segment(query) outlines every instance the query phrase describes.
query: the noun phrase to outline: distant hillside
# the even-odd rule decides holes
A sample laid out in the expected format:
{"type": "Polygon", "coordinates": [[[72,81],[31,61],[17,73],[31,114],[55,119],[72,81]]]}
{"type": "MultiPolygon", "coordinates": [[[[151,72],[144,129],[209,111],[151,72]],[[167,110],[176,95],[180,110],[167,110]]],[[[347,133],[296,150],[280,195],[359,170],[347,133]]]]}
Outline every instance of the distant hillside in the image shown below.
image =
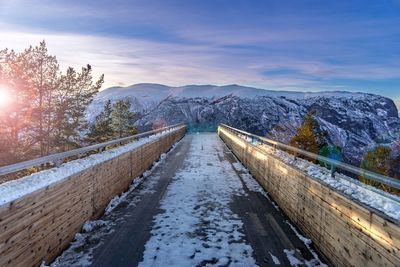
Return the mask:
{"type": "Polygon", "coordinates": [[[112,87],[104,90],[98,93],[88,111],[88,118],[90,122],[98,114],[106,101],[110,99],[113,101],[120,99],[124,99],[129,98],[132,102],[134,111],[139,112],[146,112],[154,108],[165,99],[173,97],[180,98],[199,98],[214,99],[230,95],[245,98],[252,98],[260,96],[279,97],[285,97],[291,99],[304,99],[317,96],[326,96],[324,97],[338,96],[364,97],[365,93],[356,93],[340,91],[334,92],[306,92],[280,91],[268,90],[242,86],[236,85],[217,86],[213,85],[190,85],[179,87],[171,87],[159,84],[147,84],[137,84],[126,87],[112,87]]]}
{"type": "Polygon", "coordinates": [[[97,95],[88,110],[88,119],[92,121],[100,111],[107,100],[131,99],[133,110],[139,115],[135,125],[141,128],[151,128],[155,122],[163,122],[167,124],[182,122],[187,122],[191,125],[191,129],[200,130],[215,130],[217,126],[221,122],[256,134],[270,137],[286,143],[292,138],[307,112],[313,110],[317,111],[317,119],[320,123],[322,129],[328,132],[330,143],[342,147],[346,161],[358,165],[364,152],[378,141],[390,144],[399,139],[400,133],[400,121],[397,108],[391,99],[377,95],[361,93],[341,92],[320,92],[316,93],[302,92],[273,91],[234,85],[223,86],[203,85],[192,85],[180,87],[171,87],[155,84],[139,84],[128,87],[112,87],[101,92],[97,95]]]}

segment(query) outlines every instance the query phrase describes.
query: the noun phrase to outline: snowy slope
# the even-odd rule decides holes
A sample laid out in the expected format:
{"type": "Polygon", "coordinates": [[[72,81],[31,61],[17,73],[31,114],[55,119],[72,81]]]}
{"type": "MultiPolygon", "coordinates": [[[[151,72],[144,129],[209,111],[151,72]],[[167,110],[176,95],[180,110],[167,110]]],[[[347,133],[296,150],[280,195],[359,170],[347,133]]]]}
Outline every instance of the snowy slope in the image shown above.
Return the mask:
{"type": "Polygon", "coordinates": [[[320,95],[325,97],[336,96],[364,97],[363,93],[337,92],[317,92],[319,93],[284,91],[277,91],[260,89],[235,85],[218,86],[212,85],[190,85],[179,87],[173,87],[157,84],[149,84],[143,83],[125,87],[111,87],[100,92],[96,95],[92,104],[88,109],[88,118],[91,122],[101,110],[107,100],[115,101],[122,99],[130,99],[133,104],[133,111],[142,113],[151,110],[164,100],[170,97],[183,98],[201,98],[214,99],[230,95],[245,98],[253,98],[259,96],[263,96],[278,97],[283,96],[292,99],[304,99],[320,95]]]}

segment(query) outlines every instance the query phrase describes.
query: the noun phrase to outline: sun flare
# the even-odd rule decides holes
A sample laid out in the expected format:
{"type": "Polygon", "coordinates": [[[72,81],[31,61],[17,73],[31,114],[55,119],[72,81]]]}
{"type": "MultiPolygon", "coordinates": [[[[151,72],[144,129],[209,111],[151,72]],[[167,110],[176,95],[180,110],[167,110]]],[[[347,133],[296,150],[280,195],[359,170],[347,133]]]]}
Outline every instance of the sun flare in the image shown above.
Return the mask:
{"type": "Polygon", "coordinates": [[[6,106],[11,103],[12,98],[10,93],[8,89],[4,87],[0,86],[0,108],[6,106]]]}

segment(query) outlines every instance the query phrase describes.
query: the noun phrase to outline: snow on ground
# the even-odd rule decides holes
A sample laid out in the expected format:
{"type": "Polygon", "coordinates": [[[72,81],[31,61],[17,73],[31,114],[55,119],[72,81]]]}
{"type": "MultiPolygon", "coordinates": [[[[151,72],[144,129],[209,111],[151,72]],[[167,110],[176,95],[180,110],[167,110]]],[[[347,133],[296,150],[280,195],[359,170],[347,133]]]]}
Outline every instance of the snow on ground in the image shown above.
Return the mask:
{"type": "Polygon", "coordinates": [[[278,258],[270,252],[269,253],[275,265],[280,265],[281,264],[278,258]]]}
{"type": "Polygon", "coordinates": [[[297,249],[284,249],[284,253],[285,253],[288,260],[291,266],[296,267],[301,266],[314,267],[316,266],[325,267],[328,265],[322,264],[315,259],[313,259],[309,261],[301,259],[298,259],[301,257],[297,256],[301,254],[301,252],[297,249]]]}
{"type": "Polygon", "coordinates": [[[296,251],[294,250],[285,249],[284,251],[288,259],[291,266],[302,266],[303,264],[303,262],[298,259],[295,255],[296,251]]]}
{"type": "MultiPolygon", "coordinates": [[[[262,149],[266,152],[275,156],[287,164],[295,167],[303,171],[312,177],[321,181],[331,187],[349,196],[349,197],[367,205],[384,213],[395,220],[400,220],[400,197],[388,193],[368,185],[339,173],[336,173],[334,177],[331,176],[330,170],[315,164],[311,162],[300,158],[296,158],[292,155],[284,151],[276,149],[267,145],[256,143],[252,143],[262,149]]],[[[252,140],[240,135],[240,137],[251,143],[252,140]]]]}
{"type": "Polygon", "coordinates": [[[58,167],[38,172],[20,179],[7,182],[0,185],[0,205],[11,202],[21,197],[36,191],[54,183],[58,182],[93,166],[106,161],[123,154],[151,141],[158,138],[163,135],[167,134],[170,131],[164,131],[164,132],[140,139],[136,141],[123,146],[112,149],[80,159],[65,163],[58,167]]]}
{"type": "MultiPolygon", "coordinates": [[[[151,239],[146,243],[142,266],[194,266],[198,264],[211,265],[223,265],[229,263],[233,266],[255,266],[255,261],[252,257],[253,250],[245,240],[243,230],[243,224],[238,215],[230,210],[229,205],[234,195],[246,196],[243,186],[235,171],[239,172],[246,186],[250,191],[259,192],[268,197],[262,188],[241,163],[230,163],[222,158],[222,148],[223,144],[216,135],[201,134],[194,137],[192,145],[183,167],[175,176],[160,204],[164,212],[155,216],[151,239]]],[[[152,191],[159,178],[158,174],[149,176],[153,169],[165,159],[165,153],[151,170],[144,174],[145,178],[136,178],[128,191],[109,203],[107,214],[100,220],[86,222],[83,227],[82,232],[77,234],[70,247],[50,265],[54,267],[79,266],[87,266],[91,264],[93,251],[103,243],[102,237],[113,232],[115,223],[124,220],[124,210],[116,208],[122,202],[131,206],[140,202],[142,197],[152,191]],[[139,186],[139,190],[133,190],[139,186]]],[[[324,266],[319,261],[317,256],[309,261],[305,261],[299,252],[294,251],[292,257],[303,264],[309,266],[324,266]]],[[[310,242],[292,228],[309,249],[310,242]]],[[[269,251],[272,261],[277,265],[281,264],[280,260],[269,251]]]]}
{"type": "Polygon", "coordinates": [[[296,235],[305,245],[313,256],[315,258],[311,261],[305,262],[309,265],[306,266],[314,266],[327,267],[327,265],[322,263],[319,258],[318,254],[315,252],[313,248],[311,248],[312,240],[309,239],[300,234],[297,230],[290,222],[286,220],[285,222],[289,225],[292,230],[296,235]]]}
{"type": "Polygon", "coordinates": [[[106,221],[102,220],[96,220],[92,221],[88,221],[84,224],[82,228],[82,232],[88,233],[93,231],[93,230],[104,226],[108,223],[106,221]]]}
{"type": "MultiPolygon", "coordinates": [[[[165,160],[167,154],[165,153],[160,156],[160,160],[154,163],[154,164],[151,169],[144,172],[142,176],[134,179],[128,190],[120,195],[115,196],[109,203],[105,210],[105,215],[109,214],[121,203],[125,201],[126,201],[127,196],[143,182],[143,180],[151,174],[152,170],[165,160]]],[[[177,145],[179,142],[175,144],[174,144],[168,153],[174,150],[174,149],[177,145]]],[[[151,186],[157,182],[153,180],[152,181],[153,183],[149,185],[151,186]]],[[[149,190],[146,192],[150,193],[154,191],[153,190],[149,190]]]]}
{"type": "Polygon", "coordinates": [[[106,208],[105,211],[105,213],[106,215],[111,213],[119,204],[126,200],[127,196],[135,189],[141,184],[145,176],[141,177],[134,179],[128,190],[120,195],[115,196],[109,203],[106,208]]]}
{"type": "MultiPolygon", "coordinates": [[[[116,223],[124,220],[124,216],[115,210],[118,205],[124,202],[128,203],[128,206],[134,206],[141,201],[142,197],[154,191],[153,189],[154,185],[158,183],[159,176],[154,175],[150,176],[154,169],[165,160],[166,156],[174,150],[180,141],[173,145],[169,152],[162,154],[159,161],[155,162],[151,169],[145,172],[142,177],[135,178],[127,191],[112,199],[105,210],[105,216],[103,216],[101,220],[88,221],[83,225],[81,233],[77,233],[73,242],[71,242],[70,247],[63,252],[50,266],[53,267],[82,267],[91,266],[93,251],[103,243],[102,238],[106,235],[110,234],[114,231],[114,227],[116,223]],[[140,186],[141,188],[137,191],[133,191],[140,186]]],[[[45,267],[47,266],[43,263],[41,267],[45,267]]]]}
{"type": "Polygon", "coordinates": [[[255,266],[256,262],[252,256],[253,251],[250,245],[244,240],[243,224],[238,215],[232,212],[229,205],[234,195],[246,195],[239,178],[228,161],[222,158],[223,144],[215,134],[203,134],[194,136],[188,155],[185,160],[183,168],[178,171],[170,184],[160,204],[163,212],[154,217],[154,225],[151,232],[152,236],[145,246],[144,258],[139,266],[181,266],[214,265],[255,266]]]}
{"type": "Polygon", "coordinates": [[[252,176],[246,168],[238,161],[239,162],[236,162],[232,163],[233,167],[239,172],[240,172],[244,182],[245,182],[246,186],[249,190],[254,192],[258,192],[265,196],[266,196],[266,192],[252,176]]]}

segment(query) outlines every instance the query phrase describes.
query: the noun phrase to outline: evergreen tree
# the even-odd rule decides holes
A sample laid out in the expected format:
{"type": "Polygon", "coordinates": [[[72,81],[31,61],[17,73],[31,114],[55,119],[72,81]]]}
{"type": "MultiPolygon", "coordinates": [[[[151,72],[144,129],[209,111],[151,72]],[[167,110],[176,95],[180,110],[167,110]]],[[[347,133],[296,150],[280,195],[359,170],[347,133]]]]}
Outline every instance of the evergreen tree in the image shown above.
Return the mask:
{"type": "Polygon", "coordinates": [[[6,110],[0,110],[0,121],[2,130],[0,132],[1,145],[0,149],[4,157],[4,161],[0,162],[3,165],[13,163],[19,160],[22,160],[32,156],[32,147],[37,143],[30,129],[32,118],[32,111],[34,107],[34,100],[36,97],[28,75],[26,69],[31,67],[24,58],[25,53],[16,53],[16,51],[5,49],[0,52],[2,59],[0,70],[0,85],[8,90],[9,94],[13,96],[12,103],[8,105],[6,110]]]}
{"type": "Polygon", "coordinates": [[[49,56],[45,41],[42,41],[37,47],[30,47],[24,51],[24,55],[23,58],[30,67],[24,69],[30,79],[30,83],[34,91],[35,98],[34,101],[34,107],[32,111],[31,128],[34,134],[34,138],[38,143],[40,154],[41,157],[48,153],[50,139],[49,137],[52,120],[51,119],[51,114],[53,110],[53,93],[57,86],[57,78],[59,70],[59,66],[55,56],[49,56]]]}
{"type": "Polygon", "coordinates": [[[296,135],[291,139],[290,144],[295,147],[317,154],[322,147],[327,144],[327,142],[324,134],[321,132],[319,123],[315,118],[315,112],[310,112],[306,114],[306,115],[301,126],[297,130],[296,135]]]}
{"type": "Polygon", "coordinates": [[[126,136],[132,135],[137,133],[137,130],[134,128],[133,123],[134,114],[130,111],[131,104],[129,100],[119,100],[113,105],[112,118],[112,122],[113,128],[115,132],[119,138],[126,136]]]}
{"type": "Polygon", "coordinates": [[[12,104],[4,111],[0,111],[0,123],[2,127],[0,134],[0,148],[3,160],[0,159],[2,165],[8,164],[57,151],[61,151],[80,146],[87,130],[87,123],[85,119],[85,110],[92,100],[93,96],[100,88],[104,79],[103,75],[95,82],[92,76],[92,69],[90,64],[83,68],[81,72],[76,72],[73,68],[69,68],[65,74],[61,74],[56,57],[49,54],[44,40],[38,46],[30,47],[19,53],[5,49],[0,51],[1,62],[0,67],[0,86],[8,89],[13,97],[12,104]]]}
{"type": "Polygon", "coordinates": [[[83,140],[86,132],[88,128],[88,124],[85,118],[85,112],[86,108],[91,102],[95,93],[100,89],[104,79],[103,74],[94,84],[91,72],[91,65],[85,66],[80,73],[76,72],[73,68],[68,68],[66,74],[61,76],[59,89],[57,91],[57,100],[56,117],[57,117],[55,129],[54,146],[59,148],[60,151],[78,147],[83,140]]]}
{"type": "MultiPolygon", "coordinates": [[[[371,149],[365,154],[361,163],[361,168],[369,171],[384,175],[389,175],[391,156],[391,148],[384,146],[376,146],[375,148],[371,149]]],[[[391,189],[386,186],[378,182],[372,181],[366,178],[365,176],[361,175],[360,178],[361,181],[367,184],[375,186],[384,190],[388,191],[391,189]]]]}
{"type": "Polygon", "coordinates": [[[108,100],[104,106],[103,111],[96,117],[95,122],[91,127],[88,135],[89,141],[95,143],[99,143],[107,141],[113,138],[115,133],[114,128],[113,130],[112,115],[112,105],[110,100],[108,100]]]}

